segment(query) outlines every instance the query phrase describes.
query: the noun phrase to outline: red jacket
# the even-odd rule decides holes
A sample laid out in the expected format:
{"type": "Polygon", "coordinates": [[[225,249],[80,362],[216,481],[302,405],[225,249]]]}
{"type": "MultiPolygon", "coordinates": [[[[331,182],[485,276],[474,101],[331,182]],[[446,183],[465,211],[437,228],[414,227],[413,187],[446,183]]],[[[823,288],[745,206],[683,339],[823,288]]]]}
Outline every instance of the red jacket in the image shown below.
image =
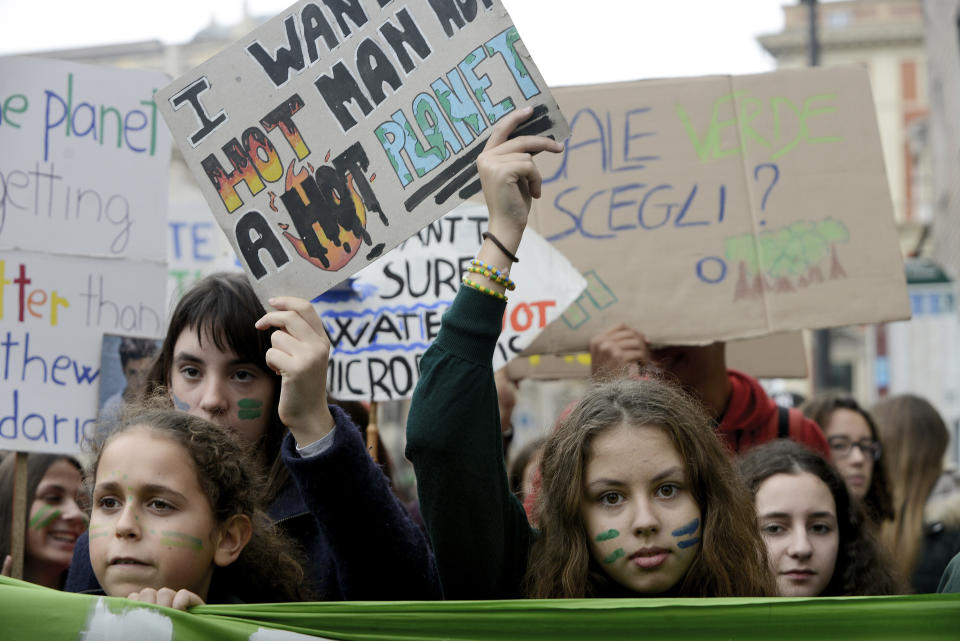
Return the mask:
{"type": "MultiPolygon", "coordinates": [[[[766,393],[756,379],[735,370],[728,370],[728,375],[732,388],[731,396],[727,407],[717,428],[718,435],[734,453],[740,454],[757,445],[774,440],[780,436],[780,411],[776,403],[766,393]]],[[[819,426],[813,420],[806,418],[797,408],[791,408],[789,413],[787,437],[812,449],[830,460],[830,451],[825,437],[819,426]]]]}

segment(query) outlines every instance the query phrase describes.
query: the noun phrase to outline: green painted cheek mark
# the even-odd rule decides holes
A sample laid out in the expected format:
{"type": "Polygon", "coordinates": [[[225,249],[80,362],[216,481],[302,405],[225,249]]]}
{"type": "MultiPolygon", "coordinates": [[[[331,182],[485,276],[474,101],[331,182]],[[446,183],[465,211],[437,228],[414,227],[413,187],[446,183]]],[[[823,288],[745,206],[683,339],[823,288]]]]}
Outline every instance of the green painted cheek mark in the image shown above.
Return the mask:
{"type": "Polygon", "coordinates": [[[238,402],[238,418],[245,420],[251,420],[259,418],[262,414],[263,402],[253,399],[240,399],[238,402]]]}
{"type": "Polygon", "coordinates": [[[603,563],[610,564],[621,558],[625,556],[625,552],[623,548],[619,548],[611,554],[603,559],[603,563]]]}
{"type": "Polygon", "coordinates": [[[99,539],[97,538],[107,537],[109,534],[109,532],[103,531],[101,532],[91,533],[89,537],[90,540],[99,539]]]}
{"type": "Polygon", "coordinates": [[[49,506],[43,506],[41,509],[31,520],[29,526],[39,530],[46,527],[51,523],[62,515],[62,510],[54,509],[49,506]]]}
{"type": "Polygon", "coordinates": [[[36,527],[36,523],[43,519],[49,513],[52,508],[47,505],[43,505],[37,513],[31,520],[29,524],[32,527],[36,527]]]}
{"type": "Polygon", "coordinates": [[[200,552],[203,548],[202,540],[184,533],[173,531],[161,531],[162,538],[160,542],[162,545],[166,545],[174,547],[182,547],[192,549],[200,552]]]}
{"type": "Polygon", "coordinates": [[[620,534],[616,529],[611,529],[598,535],[595,537],[595,541],[600,542],[611,540],[618,537],[620,534]]]}

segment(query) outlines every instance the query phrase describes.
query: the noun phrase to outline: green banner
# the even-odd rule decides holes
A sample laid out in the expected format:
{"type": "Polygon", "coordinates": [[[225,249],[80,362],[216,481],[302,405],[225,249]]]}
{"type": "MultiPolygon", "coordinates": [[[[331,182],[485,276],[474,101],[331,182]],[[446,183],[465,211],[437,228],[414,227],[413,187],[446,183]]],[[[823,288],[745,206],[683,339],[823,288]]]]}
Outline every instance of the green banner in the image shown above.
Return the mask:
{"type": "Polygon", "coordinates": [[[896,640],[957,639],[960,634],[960,594],[838,598],[612,599],[416,602],[342,602],[198,606],[188,613],[112,598],[64,593],[0,576],[0,638],[13,640],[40,639],[47,641],[204,641],[212,639],[232,641],[291,641],[314,638],[351,641],[501,641],[509,638],[525,641],[603,640],[764,640],[896,640]]]}

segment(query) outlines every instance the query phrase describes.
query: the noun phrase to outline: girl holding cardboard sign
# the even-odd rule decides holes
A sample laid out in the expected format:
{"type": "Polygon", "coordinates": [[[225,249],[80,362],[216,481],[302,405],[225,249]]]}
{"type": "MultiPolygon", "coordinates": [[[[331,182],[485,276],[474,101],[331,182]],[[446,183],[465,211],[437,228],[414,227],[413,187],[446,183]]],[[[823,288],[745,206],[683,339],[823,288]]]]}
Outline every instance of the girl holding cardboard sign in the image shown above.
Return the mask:
{"type": "MultiPolygon", "coordinates": [[[[268,478],[263,491],[268,514],[304,550],[308,586],[321,600],[429,599],[441,596],[435,568],[426,539],[395,496],[382,472],[369,456],[359,430],[339,407],[327,404],[325,381],[330,345],[318,315],[307,300],[283,296],[271,300],[273,311],[266,313],[243,274],[214,274],[197,283],[178,303],[148,382],[147,394],[164,394],[178,409],[210,421],[233,432],[251,451],[268,478]]],[[[66,586],[71,592],[96,589],[86,538],[78,545],[66,586]]]]}
{"type": "Polygon", "coordinates": [[[494,129],[477,163],[490,216],[489,232],[450,310],[445,314],[440,335],[421,360],[421,374],[408,419],[408,455],[416,470],[421,510],[433,542],[446,597],[457,599],[533,597],[537,598],[652,595],[693,596],[771,595],[774,589],[750,496],[701,408],[677,388],[657,380],[622,380],[600,386],[588,393],[548,439],[543,456],[543,482],[538,509],[540,531],[533,530],[520,503],[511,495],[503,463],[497,399],[491,362],[511,281],[508,274],[526,224],[531,199],[540,195],[541,177],[530,155],[542,151],[561,152],[562,144],[542,137],[507,137],[531,113],[527,108],[504,117],[494,129]]]}

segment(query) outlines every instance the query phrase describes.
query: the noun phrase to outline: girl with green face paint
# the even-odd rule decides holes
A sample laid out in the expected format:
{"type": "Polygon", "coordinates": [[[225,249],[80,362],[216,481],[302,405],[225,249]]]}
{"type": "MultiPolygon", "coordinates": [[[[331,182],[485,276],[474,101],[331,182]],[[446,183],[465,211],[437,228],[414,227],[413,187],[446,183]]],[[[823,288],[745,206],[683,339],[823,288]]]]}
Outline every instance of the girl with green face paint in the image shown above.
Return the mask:
{"type": "Polygon", "coordinates": [[[293,546],[271,530],[260,506],[260,479],[238,442],[218,426],[178,410],[145,408],[126,417],[96,453],[92,502],[90,551],[92,566],[102,589],[109,596],[126,597],[182,609],[205,602],[300,600],[307,596],[300,563],[285,551],[293,546]]]}
{"type": "MultiPolygon", "coordinates": [[[[60,455],[30,454],[28,460],[27,485],[27,504],[29,508],[26,527],[26,542],[24,560],[24,580],[58,589],[62,586],[65,572],[69,566],[76,542],[87,526],[87,518],[78,505],[82,478],[80,464],[73,458],[60,455]]],[[[9,559],[11,526],[13,479],[15,456],[10,454],[0,465],[0,559],[9,559]]],[[[9,574],[10,560],[4,562],[4,574],[9,574]]]]}
{"type": "MultiPolygon", "coordinates": [[[[217,273],[198,281],[177,303],[147,383],[147,401],[159,400],[183,414],[206,420],[233,434],[251,459],[252,468],[266,476],[256,486],[271,517],[297,540],[291,549],[303,550],[308,584],[321,600],[348,600],[441,598],[441,591],[425,537],[393,493],[383,474],[367,453],[358,429],[341,409],[328,401],[325,384],[330,345],[316,309],[306,300],[282,296],[268,300],[266,310],[243,273],[217,273]],[[338,491],[351,491],[352,501],[342,501],[338,491]],[[313,492],[318,487],[337,488],[338,492],[313,492]]],[[[89,560],[89,548],[102,539],[81,537],[65,589],[83,593],[99,586],[89,560]]],[[[192,539],[167,538],[179,547],[192,539]]]]}

